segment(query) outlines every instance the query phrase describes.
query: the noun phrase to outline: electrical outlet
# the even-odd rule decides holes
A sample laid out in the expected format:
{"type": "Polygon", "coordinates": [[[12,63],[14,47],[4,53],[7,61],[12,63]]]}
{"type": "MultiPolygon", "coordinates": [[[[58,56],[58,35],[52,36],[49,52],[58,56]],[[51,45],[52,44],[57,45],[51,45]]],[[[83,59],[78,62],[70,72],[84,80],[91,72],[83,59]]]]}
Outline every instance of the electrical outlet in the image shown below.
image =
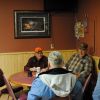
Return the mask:
{"type": "Polygon", "coordinates": [[[52,42],[50,45],[51,50],[52,49],[54,49],[54,44],[52,42]]]}

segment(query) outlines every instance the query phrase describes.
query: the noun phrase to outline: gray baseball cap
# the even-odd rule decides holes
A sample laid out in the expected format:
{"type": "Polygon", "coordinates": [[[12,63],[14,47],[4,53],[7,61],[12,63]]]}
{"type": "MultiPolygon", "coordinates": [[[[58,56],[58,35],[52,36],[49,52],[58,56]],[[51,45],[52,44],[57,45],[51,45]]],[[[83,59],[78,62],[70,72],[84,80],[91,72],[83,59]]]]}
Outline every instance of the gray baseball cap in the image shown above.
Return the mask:
{"type": "Polygon", "coordinates": [[[80,44],[79,49],[84,50],[86,50],[88,48],[88,44],[83,42],[83,43],[80,44]]]}

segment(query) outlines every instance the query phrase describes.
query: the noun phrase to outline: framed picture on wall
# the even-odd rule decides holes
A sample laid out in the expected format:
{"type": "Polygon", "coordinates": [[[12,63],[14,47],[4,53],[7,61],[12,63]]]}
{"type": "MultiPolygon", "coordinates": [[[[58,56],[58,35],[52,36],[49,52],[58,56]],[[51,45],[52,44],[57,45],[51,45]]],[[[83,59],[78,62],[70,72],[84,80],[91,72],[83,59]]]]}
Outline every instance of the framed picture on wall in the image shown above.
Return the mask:
{"type": "Polygon", "coordinates": [[[14,12],[14,18],[15,22],[14,20],[15,24],[14,22],[15,32],[14,37],[17,38],[40,38],[45,37],[43,38],[52,36],[50,34],[50,17],[49,13],[40,11],[25,11],[17,10],[15,11],[14,12]]]}

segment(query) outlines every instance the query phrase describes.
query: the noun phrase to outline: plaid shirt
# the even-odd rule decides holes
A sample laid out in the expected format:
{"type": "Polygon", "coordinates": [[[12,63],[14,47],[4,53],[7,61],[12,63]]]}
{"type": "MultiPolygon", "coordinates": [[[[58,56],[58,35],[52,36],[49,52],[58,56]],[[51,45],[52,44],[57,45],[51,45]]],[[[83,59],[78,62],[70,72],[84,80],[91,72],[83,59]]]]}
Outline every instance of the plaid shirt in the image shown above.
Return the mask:
{"type": "Polygon", "coordinates": [[[89,74],[91,71],[93,66],[92,61],[92,60],[91,56],[87,55],[87,53],[84,57],[80,57],[80,55],[76,53],[75,54],[71,56],[71,58],[67,61],[66,65],[65,65],[68,71],[72,71],[74,73],[80,73],[79,81],[80,80],[82,82],[84,82],[86,78],[89,74]]]}

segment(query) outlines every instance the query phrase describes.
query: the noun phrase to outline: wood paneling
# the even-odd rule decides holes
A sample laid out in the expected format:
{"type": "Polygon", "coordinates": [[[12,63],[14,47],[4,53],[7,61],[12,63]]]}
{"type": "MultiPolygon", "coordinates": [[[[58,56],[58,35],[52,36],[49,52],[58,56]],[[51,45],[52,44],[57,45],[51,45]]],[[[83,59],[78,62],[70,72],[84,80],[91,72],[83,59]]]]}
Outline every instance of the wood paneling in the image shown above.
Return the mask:
{"type": "MultiPolygon", "coordinates": [[[[6,75],[8,77],[13,74],[17,72],[23,71],[24,67],[24,64],[25,66],[27,62],[30,57],[34,55],[34,52],[15,52],[13,53],[0,53],[0,68],[2,68],[2,69],[6,75]]],[[[60,50],[60,51],[63,55],[65,60],[66,60],[76,51],[74,50],[60,50]]],[[[48,55],[50,51],[44,51],[44,55],[48,56],[48,55]]]]}

